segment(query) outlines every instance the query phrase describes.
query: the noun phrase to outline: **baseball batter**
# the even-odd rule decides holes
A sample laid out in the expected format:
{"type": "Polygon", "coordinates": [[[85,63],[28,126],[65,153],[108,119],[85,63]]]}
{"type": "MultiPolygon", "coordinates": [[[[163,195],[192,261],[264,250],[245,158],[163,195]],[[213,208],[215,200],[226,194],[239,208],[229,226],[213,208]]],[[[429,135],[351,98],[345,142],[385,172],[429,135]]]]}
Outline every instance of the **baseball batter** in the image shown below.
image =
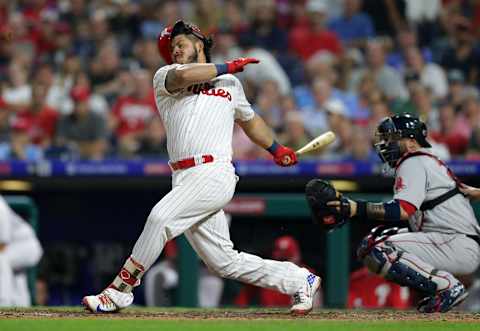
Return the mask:
{"type": "MultiPolygon", "coordinates": [[[[357,255],[371,271],[403,286],[408,286],[427,294],[417,307],[420,312],[445,312],[462,302],[468,296],[464,286],[455,276],[472,274],[480,264],[480,229],[469,201],[461,192],[463,185],[447,167],[443,162],[429,152],[430,145],[426,140],[427,128],[419,119],[409,114],[403,114],[384,119],[378,126],[375,146],[381,159],[395,170],[394,200],[384,203],[377,203],[351,200],[341,196],[327,203],[323,211],[333,208],[341,217],[352,217],[361,221],[367,219],[387,222],[395,226],[403,226],[407,223],[410,230],[394,228],[377,227],[362,241],[357,251],[357,255]]],[[[319,180],[310,181],[307,192],[324,191],[325,183],[319,180]]],[[[334,218],[320,211],[324,223],[338,222],[334,218]]],[[[316,193],[306,193],[313,197],[316,193]]]]}
{"type": "Polygon", "coordinates": [[[42,248],[31,226],[11,209],[3,197],[0,196],[0,306],[31,306],[31,299],[28,287],[27,274],[26,272],[27,268],[35,266],[39,261],[43,253],[42,248]]]}
{"type": "Polygon", "coordinates": [[[253,142],[267,149],[273,156],[275,162],[281,166],[293,166],[297,161],[294,151],[275,142],[271,131],[260,117],[254,113],[245,97],[242,85],[232,74],[242,71],[245,65],[259,62],[252,58],[241,58],[222,64],[209,64],[212,39],[204,36],[195,25],[179,21],[172,27],[165,28],[158,40],[159,50],[168,65],[157,70],[153,80],[158,110],[166,128],[168,149],[172,171],[172,190],[154,206],[147,220],[143,231],[135,245],[132,253],[110,286],[99,294],[84,297],[82,304],[92,312],[115,312],[133,303],[132,289],[139,284],[142,276],[158,258],[166,242],[184,233],[193,248],[209,268],[220,276],[263,287],[271,288],[293,296],[292,314],[306,314],[312,309],[313,297],[320,285],[320,278],[292,263],[269,260],[234,250],[223,208],[232,198],[238,178],[231,163],[232,151],[232,138],[234,122],[240,126],[253,142]]]}

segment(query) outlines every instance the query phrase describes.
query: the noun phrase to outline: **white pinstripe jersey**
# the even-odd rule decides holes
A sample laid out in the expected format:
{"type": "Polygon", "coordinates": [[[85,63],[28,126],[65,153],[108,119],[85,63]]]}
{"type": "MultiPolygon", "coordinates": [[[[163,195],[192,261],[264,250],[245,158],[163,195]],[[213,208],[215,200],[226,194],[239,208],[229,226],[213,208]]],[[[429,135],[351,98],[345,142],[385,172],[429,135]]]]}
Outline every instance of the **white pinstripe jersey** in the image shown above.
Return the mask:
{"type": "Polygon", "coordinates": [[[170,161],[175,162],[182,159],[208,154],[212,154],[218,158],[231,159],[233,153],[232,148],[232,141],[234,120],[247,121],[253,118],[254,112],[246,98],[241,84],[237,78],[230,74],[222,75],[211,80],[211,81],[193,85],[174,93],[168,92],[165,86],[167,71],[181,65],[173,64],[160,68],[155,74],[153,81],[157,107],[164,124],[167,135],[167,145],[170,161]]]}

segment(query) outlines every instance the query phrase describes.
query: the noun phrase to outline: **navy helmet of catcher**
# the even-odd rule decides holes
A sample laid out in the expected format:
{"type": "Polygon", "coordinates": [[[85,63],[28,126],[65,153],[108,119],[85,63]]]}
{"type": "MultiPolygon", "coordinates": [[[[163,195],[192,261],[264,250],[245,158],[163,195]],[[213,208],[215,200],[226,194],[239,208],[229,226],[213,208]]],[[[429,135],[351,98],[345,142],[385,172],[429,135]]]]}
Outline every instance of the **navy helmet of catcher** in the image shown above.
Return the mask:
{"type": "Polygon", "coordinates": [[[427,134],[427,127],[420,119],[409,113],[402,114],[384,118],[379,124],[375,133],[374,144],[377,153],[383,162],[389,164],[393,169],[397,162],[407,151],[406,145],[401,142],[402,138],[410,138],[415,140],[419,145],[419,147],[429,148],[431,147],[430,143],[426,140],[427,134]]]}

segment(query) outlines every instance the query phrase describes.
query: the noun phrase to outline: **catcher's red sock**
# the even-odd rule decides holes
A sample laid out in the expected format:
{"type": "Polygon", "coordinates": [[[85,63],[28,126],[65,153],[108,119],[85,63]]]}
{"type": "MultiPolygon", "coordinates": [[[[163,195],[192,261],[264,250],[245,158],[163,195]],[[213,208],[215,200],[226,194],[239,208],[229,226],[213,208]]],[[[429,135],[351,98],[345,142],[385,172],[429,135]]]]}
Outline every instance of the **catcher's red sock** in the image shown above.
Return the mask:
{"type": "Polygon", "coordinates": [[[134,288],[140,284],[140,280],[144,273],[145,269],[141,264],[137,262],[130,256],[125,263],[119,273],[114,280],[109,286],[110,287],[122,292],[131,292],[134,288]]]}

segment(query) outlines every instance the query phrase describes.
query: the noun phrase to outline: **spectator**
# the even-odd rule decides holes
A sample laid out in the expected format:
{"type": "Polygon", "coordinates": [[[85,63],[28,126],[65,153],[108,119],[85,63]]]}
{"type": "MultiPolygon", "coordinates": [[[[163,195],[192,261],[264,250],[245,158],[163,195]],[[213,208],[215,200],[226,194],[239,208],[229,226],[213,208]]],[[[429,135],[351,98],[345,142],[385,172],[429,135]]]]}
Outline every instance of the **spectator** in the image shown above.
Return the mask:
{"type": "Polygon", "coordinates": [[[427,124],[428,129],[434,131],[439,130],[439,118],[438,109],[433,105],[431,96],[431,92],[424,87],[418,83],[412,90],[411,100],[415,109],[415,113],[419,116],[420,120],[427,124]]]}
{"type": "Polygon", "coordinates": [[[194,0],[193,5],[194,16],[192,19],[200,29],[202,31],[208,35],[214,32],[218,26],[222,15],[222,11],[212,10],[212,9],[217,7],[220,3],[216,0],[194,0]]]}
{"type": "Polygon", "coordinates": [[[159,116],[157,112],[151,80],[150,74],[146,70],[138,69],[132,75],[133,91],[128,95],[119,97],[113,107],[110,119],[110,129],[115,135],[118,140],[118,145],[119,151],[122,156],[131,157],[139,147],[139,141],[144,134],[146,125],[154,116],[159,116]]]}
{"type": "Polygon", "coordinates": [[[54,137],[58,118],[59,116],[56,110],[47,105],[46,100],[48,90],[46,86],[35,81],[32,88],[32,97],[29,106],[25,109],[17,112],[14,116],[16,120],[21,119],[28,123],[28,133],[32,142],[46,149],[51,144],[54,137]]]}
{"type": "Polygon", "coordinates": [[[313,0],[309,0],[307,3],[307,8],[309,15],[309,26],[297,27],[289,32],[289,48],[303,60],[307,60],[316,53],[322,51],[326,51],[338,56],[342,53],[342,49],[340,41],[336,33],[327,30],[327,12],[326,14],[327,8],[323,1],[313,0]]]}
{"type": "MultiPolygon", "coordinates": [[[[306,145],[311,139],[307,134],[305,130],[303,119],[300,113],[296,111],[288,111],[285,116],[285,129],[283,135],[281,136],[281,140],[283,144],[295,150],[297,150],[306,145]]],[[[306,157],[314,157],[314,154],[307,154],[306,157]]]]}
{"type": "Polygon", "coordinates": [[[267,81],[274,81],[277,85],[282,95],[290,94],[291,90],[291,87],[289,79],[286,73],[271,53],[264,49],[254,45],[253,39],[245,35],[239,40],[239,45],[242,51],[242,57],[252,57],[258,59],[263,66],[253,67],[247,67],[245,68],[243,77],[251,82],[255,86],[258,88],[267,81]]]}
{"type": "Polygon", "coordinates": [[[88,90],[82,87],[78,87],[71,90],[71,97],[75,104],[72,114],[63,115],[59,122],[57,133],[56,145],[66,147],[70,149],[72,155],[78,155],[79,158],[97,160],[104,158],[107,148],[106,136],[107,136],[105,119],[99,115],[91,111],[88,105],[90,93],[88,90]]]}
{"type": "Polygon", "coordinates": [[[304,119],[305,127],[309,135],[315,137],[329,130],[326,111],[326,105],[328,101],[335,100],[342,102],[337,98],[332,95],[332,88],[329,81],[325,79],[319,79],[315,80],[312,87],[315,104],[314,108],[310,108],[310,107],[302,109],[304,119]]]}
{"type": "Polygon", "coordinates": [[[90,64],[90,71],[89,75],[91,79],[93,90],[105,96],[108,100],[112,100],[120,94],[122,86],[121,85],[121,80],[119,79],[121,70],[120,63],[121,65],[120,55],[116,47],[110,43],[106,43],[100,48],[97,55],[90,64]]]}
{"type": "Polygon", "coordinates": [[[432,138],[437,142],[444,143],[448,147],[450,154],[455,157],[462,155],[466,150],[468,146],[468,142],[470,135],[468,124],[461,120],[456,118],[453,107],[449,104],[443,104],[439,110],[439,116],[440,126],[439,130],[431,134],[432,138]]]}
{"type": "Polygon", "coordinates": [[[399,285],[392,283],[377,275],[372,273],[365,267],[364,267],[353,272],[350,276],[348,296],[347,304],[347,308],[373,309],[378,308],[384,308],[407,309],[411,307],[412,303],[412,299],[410,291],[408,287],[400,287],[399,285]]]}
{"type": "Polygon", "coordinates": [[[277,56],[285,52],[288,47],[288,43],[287,32],[276,24],[277,14],[277,8],[275,4],[275,0],[256,0],[248,2],[249,6],[248,11],[249,17],[252,17],[250,28],[240,35],[240,39],[244,38],[248,38],[252,40],[251,44],[268,50],[277,56]]]}
{"type": "Polygon", "coordinates": [[[41,245],[34,232],[33,228],[10,208],[3,197],[0,197],[0,306],[26,307],[32,304],[27,281],[27,276],[26,272],[28,268],[33,267],[38,263],[43,253],[41,245]]]}
{"type": "Polygon", "coordinates": [[[363,76],[368,73],[375,77],[376,84],[386,96],[390,100],[407,98],[407,92],[404,84],[399,74],[385,63],[385,52],[382,44],[377,41],[370,41],[367,46],[367,67],[356,70],[352,75],[349,86],[351,91],[355,91],[363,76]]]}
{"type": "Polygon", "coordinates": [[[168,158],[166,135],[165,129],[161,120],[159,116],[155,116],[147,123],[146,131],[144,136],[140,138],[139,146],[136,154],[142,157],[150,158],[155,157],[161,157],[168,158]]]}
{"type": "Polygon", "coordinates": [[[409,28],[401,28],[396,35],[396,48],[390,51],[386,58],[387,64],[400,71],[405,70],[406,60],[406,56],[408,49],[413,48],[418,48],[424,62],[428,63],[432,63],[432,52],[429,47],[425,46],[420,47],[418,40],[417,35],[413,29],[409,28]]]}
{"type": "Polygon", "coordinates": [[[345,155],[344,160],[347,161],[360,161],[376,163],[380,161],[377,154],[372,147],[371,138],[368,134],[368,132],[364,127],[354,126],[351,135],[351,142],[352,144],[349,152],[345,155]]]}
{"type": "Polygon", "coordinates": [[[368,14],[361,12],[362,4],[362,0],[343,0],[343,15],[340,17],[333,20],[329,23],[329,29],[337,34],[346,48],[354,47],[358,47],[362,48],[366,45],[366,41],[374,36],[375,34],[374,28],[371,20],[368,14]]]}
{"type": "Polygon", "coordinates": [[[30,103],[32,94],[31,87],[27,82],[28,74],[25,68],[15,61],[12,61],[9,65],[7,75],[8,78],[7,83],[3,89],[2,94],[2,98],[4,102],[10,104],[11,107],[15,107],[15,109],[19,109],[24,107],[30,103]]]}
{"type": "Polygon", "coordinates": [[[222,28],[230,30],[237,36],[248,29],[248,24],[239,2],[234,0],[226,0],[223,7],[224,9],[224,15],[222,18],[219,28],[222,28]]]}
{"type": "MultiPolygon", "coordinates": [[[[242,56],[242,49],[238,46],[237,39],[232,29],[226,28],[220,28],[217,32],[215,36],[215,46],[212,50],[212,63],[222,63],[242,56]]],[[[245,41],[252,40],[248,35],[245,41]]]]}
{"type": "Polygon", "coordinates": [[[454,69],[448,72],[448,98],[447,96],[448,101],[454,108],[456,112],[460,111],[463,102],[465,91],[465,78],[463,72],[457,69],[454,69]]]}
{"type": "MultiPolygon", "coordinates": [[[[109,114],[110,109],[108,104],[106,98],[102,95],[94,91],[90,93],[89,92],[88,105],[92,112],[102,116],[103,118],[107,118],[109,114]]],[[[91,91],[91,85],[89,76],[86,73],[82,72],[75,76],[73,84],[74,84],[73,88],[75,89],[82,88],[91,91]]],[[[71,95],[69,92],[69,97],[65,99],[61,106],[61,114],[72,114],[74,106],[74,102],[71,97],[71,95]]]]}
{"type": "Polygon", "coordinates": [[[56,110],[60,109],[62,104],[68,96],[68,90],[64,90],[58,83],[58,79],[55,77],[55,73],[52,65],[47,63],[42,63],[36,70],[35,81],[40,84],[44,86],[47,90],[46,100],[45,101],[48,106],[56,110]]]}
{"type": "Polygon", "coordinates": [[[468,83],[473,84],[478,84],[479,66],[478,60],[479,56],[479,50],[476,46],[474,37],[471,30],[471,23],[465,18],[460,18],[453,23],[454,25],[453,42],[446,50],[441,59],[440,64],[448,71],[453,69],[457,69],[462,71],[468,83]]]}
{"type": "Polygon", "coordinates": [[[406,59],[407,69],[410,73],[414,73],[418,75],[420,81],[423,85],[431,90],[432,94],[435,99],[440,99],[444,98],[447,94],[448,85],[445,73],[441,67],[436,64],[432,63],[425,63],[425,62],[418,48],[412,47],[406,50],[406,59]]]}
{"type": "Polygon", "coordinates": [[[4,161],[13,160],[22,160],[34,162],[43,159],[43,150],[38,146],[32,143],[31,139],[28,132],[31,124],[30,122],[23,118],[16,118],[12,121],[10,133],[10,142],[4,142],[0,143],[0,160],[4,161]]]}
{"type": "Polygon", "coordinates": [[[157,43],[153,40],[141,40],[135,44],[134,51],[135,56],[138,60],[138,64],[141,68],[145,69],[150,72],[155,72],[162,65],[161,58],[158,52],[157,43]]]}
{"type": "Polygon", "coordinates": [[[329,129],[337,135],[337,139],[328,147],[329,153],[323,153],[321,158],[331,158],[338,159],[343,157],[350,152],[351,144],[351,122],[347,116],[347,112],[344,104],[339,100],[330,99],[324,106],[327,114],[327,118],[329,129]]]}

